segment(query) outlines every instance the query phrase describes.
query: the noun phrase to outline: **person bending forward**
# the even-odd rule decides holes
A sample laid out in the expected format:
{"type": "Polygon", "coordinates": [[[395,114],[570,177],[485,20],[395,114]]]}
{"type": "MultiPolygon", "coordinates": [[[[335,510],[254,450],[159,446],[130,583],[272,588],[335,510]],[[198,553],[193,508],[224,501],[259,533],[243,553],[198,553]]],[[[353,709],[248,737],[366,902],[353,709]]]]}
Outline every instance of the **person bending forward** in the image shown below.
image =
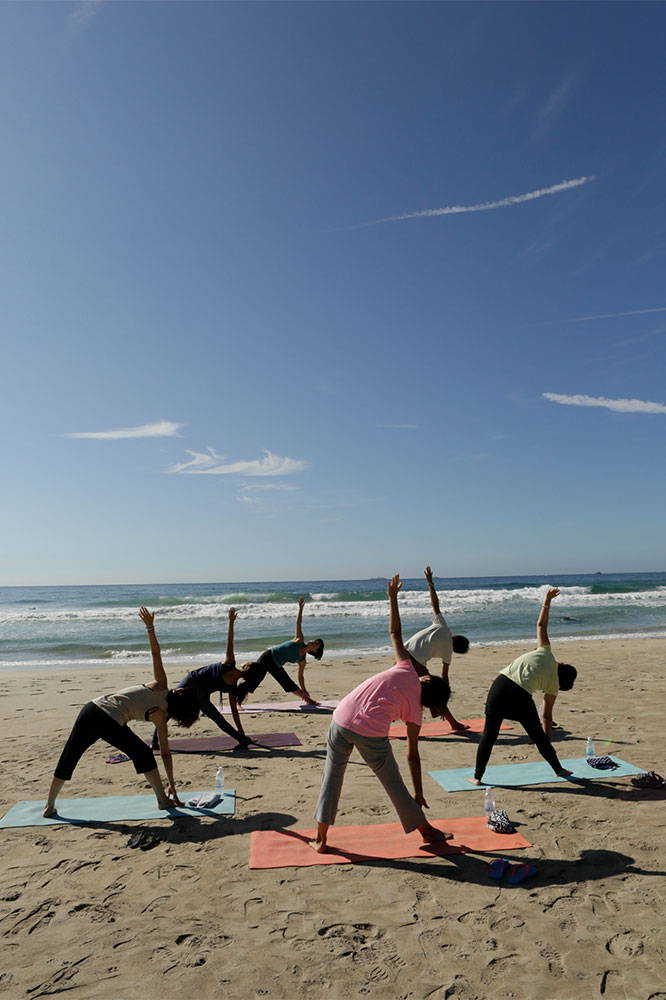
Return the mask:
{"type": "Polygon", "coordinates": [[[181,804],[176,791],[171,754],[169,749],[167,723],[171,718],[184,727],[190,727],[198,718],[199,710],[195,693],[182,689],[169,689],[154,628],[154,614],[142,607],[139,614],[147,629],[151,651],[154,680],[148,683],[125,688],[113,694],[101,696],[87,703],[80,711],[55,769],[43,815],[48,818],[56,813],[56,799],[65,782],[71,779],[73,772],[84,752],[101,738],[130,757],[138,774],[143,774],[157,796],[158,808],[165,809],[181,804]],[[168,780],[168,794],[164,789],[152,750],[127,724],[131,721],[150,720],[157,728],[160,750],[168,780]]]}
{"type": "Polygon", "coordinates": [[[552,726],[552,709],[558,692],[572,689],[577,674],[576,669],[569,664],[556,662],[551,650],[547,630],[551,600],[561,593],[556,587],[547,591],[537,624],[538,648],[519,657],[502,670],[491,686],[487,697],[484,730],[478,747],[474,777],[467,780],[476,785],[480,784],[504,718],[519,722],[544,758],[558,776],[569,776],[572,772],[563,768],[550,741],[552,726]],[[537,691],[542,691],[544,695],[541,724],[532,696],[537,691]]]}
{"type": "Polygon", "coordinates": [[[422,721],[422,707],[429,707],[432,717],[442,717],[450,694],[448,682],[441,678],[432,676],[423,668],[423,676],[419,676],[402,641],[398,601],[398,595],[401,585],[397,575],[387,584],[390,603],[390,633],[397,662],[395,666],[366,680],[343,699],[335,710],[327,736],[327,754],[321,789],[315,812],[317,823],[317,839],[312,845],[317,852],[326,851],[328,830],[335,820],[345,771],[352,751],[355,747],[383,785],[397,812],[406,834],[418,829],[424,842],[450,839],[453,834],[445,834],[427,821],[422,808],[429,808],[423,794],[418,739],[422,721]],[[414,789],[414,797],[406,788],[394,757],[388,735],[390,726],[396,718],[407,724],[407,758],[414,789]]]}
{"type": "MultiPolygon", "coordinates": [[[[426,566],[424,573],[428,586],[433,613],[432,624],[417,633],[405,642],[405,647],[412,659],[425,668],[431,658],[442,659],[442,678],[448,682],[450,665],[453,653],[466,654],[469,648],[469,639],[465,636],[457,634],[453,635],[440,608],[438,596],[434,585],[431,567],[426,566]]],[[[469,728],[456,720],[447,706],[443,716],[455,732],[469,728]]]]}
{"type": "Polygon", "coordinates": [[[317,705],[306,689],[304,675],[307,655],[313,656],[316,660],[321,660],[324,649],[324,641],[320,638],[308,642],[304,639],[302,628],[302,619],[305,599],[300,597],[298,603],[298,611],[294,639],[273,647],[264,651],[256,662],[242,664],[243,677],[236,689],[236,701],[241,704],[249,693],[253,693],[269,672],[286,692],[295,693],[308,705],[317,705]],[[283,667],[288,663],[298,663],[298,685],[293,682],[283,667]]]}

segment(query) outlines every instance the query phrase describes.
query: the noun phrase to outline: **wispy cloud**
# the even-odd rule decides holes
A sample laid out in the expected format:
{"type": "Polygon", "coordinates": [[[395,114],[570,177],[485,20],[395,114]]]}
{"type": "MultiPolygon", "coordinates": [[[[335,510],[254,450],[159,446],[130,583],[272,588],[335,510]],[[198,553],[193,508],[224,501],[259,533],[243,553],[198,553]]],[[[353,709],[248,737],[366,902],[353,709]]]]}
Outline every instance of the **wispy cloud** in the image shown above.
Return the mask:
{"type": "Polygon", "coordinates": [[[63,436],[69,438],[111,440],[124,439],[170,437],[179,436],[178,431],[185,425],[164,420],[160,420],[154,423],[128,428],[114,430],[70,433],[63,436]]]}
{"type": "Polygon", "coordinates": [[[456,205],[433,209],[428,209],[384,218],[352,226],[353,229],[365,228],[391,222],[395,222],[418,218],[427,218],[448,215],[487,211],[494,209],[513,206],[572,189],[596,180],[595,176],[584,176],[579,178],[562,182],[542,189],[515,196],[509,196],[496,201],[489,201],[478,204],[465,206],[456,205]]]}
{"type": "Polygon", "coordinates": [[[573,94],[573,91],[578,80],[578,74],[574,72],[570,72],[565,76],[538,111],[537,116],[538,120],[542,123],[547,121],[560,112],[573,94]]]}
{"type": "Polygon", "coordinates": [[[268,476],[291,475],[302,471],[308,467],[307,461],[278,456],[267,450],[264,451],[264,458],[231,462],[227,462],[225,456],[217,455],[212,447],[205,454],[187,450],[187,454],[191,456],[189,461],[175,465],[167,471],[171,473],[221,475],[268,476]]]}
{"type": "Polygon", "coordinates": [[[666,312],[666,307],[652,308],[607,314],[602,314],[578,317],[558,321],[566,323],[574,323],[633,316],[657,313],[666,312]]]}
{"type": "Polygon", "coordinates": [[[277,483],[253,483],[251,484],[245,484],[240,487],[240,492],[293,492],[297,491],[301,488],[291,484],[277,483]]]}
{"type": "Polygon", "coordinates": [[[84,31],[101,8],[102,4],[102,0],[82,0],[82,2],[77,3],[69,16],[69,24],[73,27],[84,31]]]}
{"type": "Polygon", "coordinates": [[[563,395],[552,393],[543,393],[544,398],[559,404],[586,407],[603,407],[616,412],[637,413],[666,414],[666,405],[660,403],[635,399],[610,399],[603,397],[593,397],[586,395],[563,395]]]}

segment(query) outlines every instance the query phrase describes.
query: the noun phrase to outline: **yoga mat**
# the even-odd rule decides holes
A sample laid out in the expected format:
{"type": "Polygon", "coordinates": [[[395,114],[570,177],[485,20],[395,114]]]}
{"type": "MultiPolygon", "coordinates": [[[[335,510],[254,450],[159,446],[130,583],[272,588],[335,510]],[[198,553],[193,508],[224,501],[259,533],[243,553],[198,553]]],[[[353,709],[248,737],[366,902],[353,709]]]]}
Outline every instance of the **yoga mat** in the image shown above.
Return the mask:
{"type": "MultiPolygon", "coordinates": [[[[173,753],[200,753],[233,750],[238,744],[234,738],[226,735],[207,737],[186,737],[169,739],[169,747],[173,753]]],[[[250,737],[261,747],[271,748],[302,745],[297,735],[293,733],[269,733],[250,737]]],[[[130,759],[126,754],[118,753],[106,759],[106,763],[121,763],[126,762],[130,759]]]]}
{"type": "MultiPolygon", "coordinates": [[[[530,762],[486,767],[481,786],[474,786],[465,779],[473,776],[474,767],[438,770],[428,772],[441,787],[450,792],[475,790],[490,786],[518,787],[525,785],[559,782],[566,782],[568,778],[556,777],[549,764],[542,760],[530,762]]],[[[588,765],[585,757],[572,759],[561,760],[562,765],[573,772],[573,777],[578,779],[599,780],[610,779],[643,773],[643,769],[634,766],[613,756],[612,759],[620,766],[613,770],[596,770],[588,765]]]]}
{"type": "MultiPolygon", "coordinates": [[[[184,806],[161,810],[157,808],[155,797],[153,793],[129,796],[110,796],[83,798],[58,798],[56,802],[57,814],[46,819],[42,815],[46,800],[32,801],[20,801],[0,819],[0,828],[39,826],[47,826],[59,824],[79,824],[136,820],[161,820],[187,816],[191,817],[233,815],[235,807],[235,790],[225,789],[223,801],[211,809],[191,808],[184,806]]],[[[181,793],[183,800],[193,798],[207,790],[181,793]]]]}
{"type": "Polygon", "coordinates": [[[426,858],[475,851],[501,852],[532,846],[521,834],[497,834],[488,829],[485,816],[431,821],[433,826],[454,834],[454,839],[437,845],[423,845],[418,831],[406,835],[400,823],[360,826],[330,827],[328,840],[329,850],[319,855],[307,843],[315,837],[316,829],[256,831],[251,834],[249,869],[258,869],[352,863],[369,860],[412,858],[426,858]]]}
{"type": "MultiPolygon", "coordinates": [[[[421,728],[420,732],[420,736],[443,736],[455,733],[462,735],[469,733],[483,733],[485,718],[475,719],[459,720],[469,728],[461,732],[453,729],[447,721],[441,719],[436,721],[424,723],[421,728]]],[[[390,728],[389,733],[389,738],[406,738],[407,734],[407,728],[405,724],[401,723],[393,723],[390,728]]],[[[507,724],[502,723],[501,730],[509,730],[514,728],[507,724]]]]}
{"type": "MultiPolygon", "coordinates": [[[[339,704],[339,700],[321,700],[317,705],[313,706],[305,704],[301,701],[297,701],[277,703],[259,703],[255,704],[248,702],[238,708],[240,711],[247,714],[255,712],[293,712],[330,714],[339,704]]],[[[223,715],[231,715],[231,709],[226,705],[221,711],[223,715]]]]}

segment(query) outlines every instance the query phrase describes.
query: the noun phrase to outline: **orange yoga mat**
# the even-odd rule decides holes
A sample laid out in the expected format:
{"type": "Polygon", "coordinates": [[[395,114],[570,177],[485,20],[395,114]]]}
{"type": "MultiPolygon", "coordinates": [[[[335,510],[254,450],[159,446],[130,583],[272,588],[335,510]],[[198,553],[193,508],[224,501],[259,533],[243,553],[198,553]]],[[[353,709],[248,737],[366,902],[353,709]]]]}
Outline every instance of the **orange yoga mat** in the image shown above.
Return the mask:
{"type": "Polygon", "coordinates": [[[351,863],[370,860],[413,858],[426,858],[467,852],[490,852],[497,853],[532,846],[521,834],[497,834],[488,829],[485,816],[468,818],[440,820],[432,820],[432,825],[444,831],[454,833],[454,839],[437,845],[423,845],[418,831],[406,835],[399,822],[367,826],[333,826],[329,831],[327,853],[319,854],[308,845],[316,833],[315,829],[256,831],[251,834],[249,869],[258,869],[351,863]]]}
{"type": "MultiPolygon", "coordinates": [[[[424,723],[421,728],[420,732],[420,736],[440,736],[449,735],[457,731],[452,729],[449,723],[441,719],[436,721],[424,723]]],[[[462,724],[468,726],[468,729],[462,731],[461,735],[468,733],[479,733],[483,732],[485,719],[481,718],[474,719],[460,720],[462,724]]],[[[389,738],[406,738],[407,734],[407,728],[405,724],[401,723],[393,723],[390,728],[389,733],[389,738]]],[[[513,727],[502,722],[501,730],[509,730],[513,727]]]]}

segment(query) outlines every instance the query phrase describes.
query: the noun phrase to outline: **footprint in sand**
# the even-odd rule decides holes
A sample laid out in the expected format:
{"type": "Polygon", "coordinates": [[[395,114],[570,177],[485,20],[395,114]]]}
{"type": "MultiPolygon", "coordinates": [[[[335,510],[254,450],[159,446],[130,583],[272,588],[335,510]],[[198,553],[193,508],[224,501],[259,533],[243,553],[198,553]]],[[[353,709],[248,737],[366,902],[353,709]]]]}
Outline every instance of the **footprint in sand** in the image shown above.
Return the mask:
{"type": "Polygon", "coordinates": [[[610,938],[606,943],[606,950],[612,955],[624,958],[629,957],[633,957],[644,953],[644,941],[629,931],[624,931],[610,938]]]}

